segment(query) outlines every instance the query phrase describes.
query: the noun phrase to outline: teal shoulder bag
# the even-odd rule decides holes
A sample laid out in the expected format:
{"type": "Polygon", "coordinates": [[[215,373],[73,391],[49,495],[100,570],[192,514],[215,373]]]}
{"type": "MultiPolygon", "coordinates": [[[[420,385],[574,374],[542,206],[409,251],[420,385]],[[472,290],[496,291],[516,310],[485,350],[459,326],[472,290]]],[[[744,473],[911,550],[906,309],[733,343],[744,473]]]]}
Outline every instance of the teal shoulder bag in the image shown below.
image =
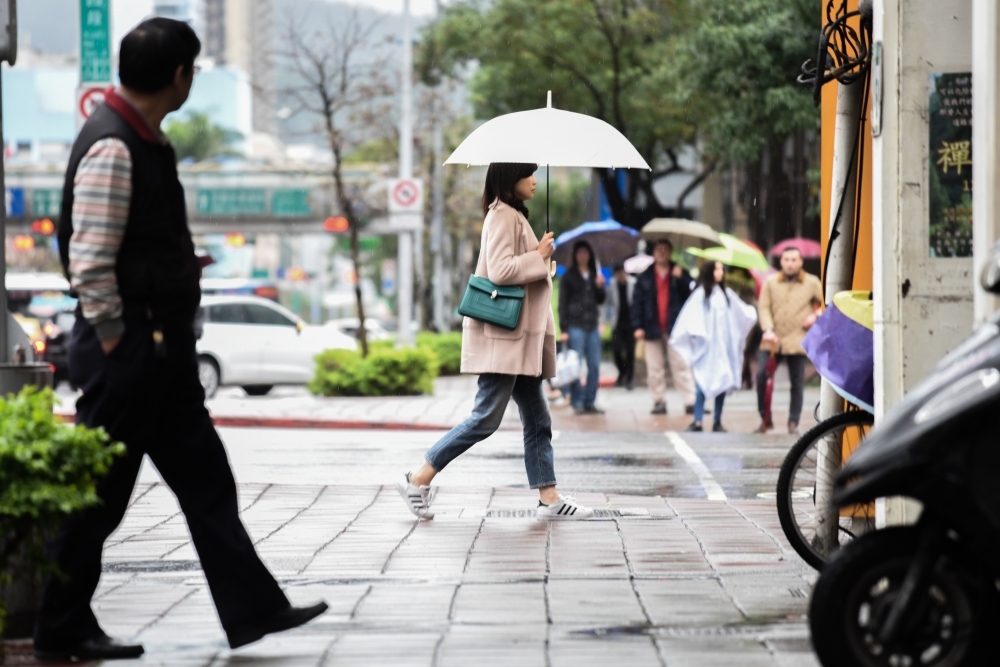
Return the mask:
{"type": "Polygon", "coordinates": [[[459,314],[483,322],[511,330],[516,329],[525,293],[524,287],[516,286],[498,286],[486,278],[471,275],[467,288],[458,309],[459,314]]]}

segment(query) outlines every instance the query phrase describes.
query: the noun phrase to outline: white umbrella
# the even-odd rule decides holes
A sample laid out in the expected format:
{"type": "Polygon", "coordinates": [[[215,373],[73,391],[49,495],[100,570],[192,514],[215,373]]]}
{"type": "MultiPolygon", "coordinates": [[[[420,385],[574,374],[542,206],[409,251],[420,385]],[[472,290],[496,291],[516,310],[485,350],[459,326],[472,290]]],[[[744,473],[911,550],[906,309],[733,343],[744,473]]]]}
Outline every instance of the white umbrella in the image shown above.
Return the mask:
{"type": "MultiPolygon", "coordinates": [[[[486,165],[497,162],[517,162],[553,166],[604,168],[651,168],[623,134],[604,121],[582,114],[552,108],[551,95],[549,90],[546,108],[506,114],[488,121],[472,132],[454,151],[444,164],[486,165]]],[[[545,228],[548,229],[548,210],[545,228]]]]}

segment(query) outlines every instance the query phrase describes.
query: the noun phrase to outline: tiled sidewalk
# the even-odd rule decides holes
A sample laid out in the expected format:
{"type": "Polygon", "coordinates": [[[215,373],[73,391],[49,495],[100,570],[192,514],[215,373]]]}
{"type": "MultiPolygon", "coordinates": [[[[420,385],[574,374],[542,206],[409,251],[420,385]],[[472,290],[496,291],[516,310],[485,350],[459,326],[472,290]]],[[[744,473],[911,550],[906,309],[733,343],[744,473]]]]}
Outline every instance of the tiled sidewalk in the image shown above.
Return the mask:
{"type": "Polygon", "coordinates": [[[581,493],[580,500],[602,510],[602,516],[591,522],[542,524],[531,519],[535,496],[530,490],[444,487],[436,499],[437,518],[429,523],[411,521],[393,487],[242,484],[243,517],[264,559],[296,602],[327,599],[332,610],[312,624],[233,653],[226,648],[187,530],[172,494],[161,483],[138,486],[129,515],[106,546],[104,575],[94,607],[108,632],[144,642],[148,656],[134,664],[183,665],[527,665],[732,666],[813,665],[804,620],[812,571],[795,557],[781,535],[770,501],[715,501],[581,493]]]}

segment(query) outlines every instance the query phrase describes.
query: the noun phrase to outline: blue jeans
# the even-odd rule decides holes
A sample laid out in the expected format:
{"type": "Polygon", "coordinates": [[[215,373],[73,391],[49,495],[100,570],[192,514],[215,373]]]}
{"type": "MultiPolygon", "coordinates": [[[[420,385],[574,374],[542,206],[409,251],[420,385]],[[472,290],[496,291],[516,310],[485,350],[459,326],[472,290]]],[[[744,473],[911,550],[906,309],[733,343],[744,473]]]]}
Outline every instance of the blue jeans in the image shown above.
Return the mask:
{"type": "Polygon", "coordinates": [[[450,431],[425,454],[426,462],[438,473],[452,461],[474,445],[490,436],[499,428],[507,406],[512,397],[518,407],[523,427],[524,447],[524,461],[530,488],[535,489],[556,484],[552,441],[551,418],[543,391],[541,378],[521,375],[481,374],[478,381],[479,389],[471,416],[450,431]]]}
{"type": "MultiPolygon", "coordinates": [[[[696,397],[694,407],[694,422],[701,424],[703,421],[706,397],[700,386],[696,386],[696,397]]],[[[722,414],[725,397],[725,393],[715,396],[715,401],[714,424],[721,424],[722,414]]]]}
{"type": "Polygon", "coordinates": [[[568,331],[569,335],[569,348],[575,351],[580,355],[581,361],[586,361],[588,369],[586,388],[582,387],[579,381],[573,383],[571,387],[571,402],[574,408],[590,408],[594,406],[598,389],[602,347],[601,338],[598,329],[585,329],[577,327],[570,327],[568,331]]]}

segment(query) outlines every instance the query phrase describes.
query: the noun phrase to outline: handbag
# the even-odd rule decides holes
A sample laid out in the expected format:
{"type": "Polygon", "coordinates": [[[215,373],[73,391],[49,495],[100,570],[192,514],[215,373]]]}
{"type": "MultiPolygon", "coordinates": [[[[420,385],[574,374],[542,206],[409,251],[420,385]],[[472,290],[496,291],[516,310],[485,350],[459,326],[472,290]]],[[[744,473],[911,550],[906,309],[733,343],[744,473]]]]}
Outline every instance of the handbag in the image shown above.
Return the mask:
{"type": "Polygon", "coordinates": [[[557,353],[556,364],[556,375],[550,381],[553,387],[563,387],[572,384],[581,378],[581,363],[579,355],[575,350],[567,349],[557,353]]]}
{"type": "Polygon", "coordinates": [[[485,278],[472,275],[469,279],[467,288],[458,309],[458,314],[509,330],[514,330],[518,322],[525,293],[524,287],[516,286],[499,286],[485,278]]]}

